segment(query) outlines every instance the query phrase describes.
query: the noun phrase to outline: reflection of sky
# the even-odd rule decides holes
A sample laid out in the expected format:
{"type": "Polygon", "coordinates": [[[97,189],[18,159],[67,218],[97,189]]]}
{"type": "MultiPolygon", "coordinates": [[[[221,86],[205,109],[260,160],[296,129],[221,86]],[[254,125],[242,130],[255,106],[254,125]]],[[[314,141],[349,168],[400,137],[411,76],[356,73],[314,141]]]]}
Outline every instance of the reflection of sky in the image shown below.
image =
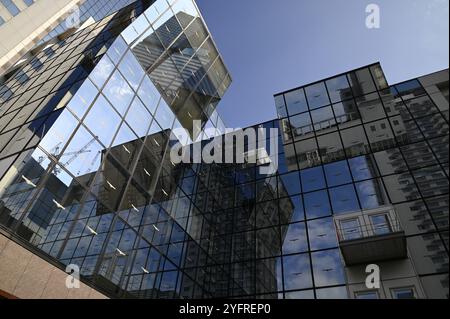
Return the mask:
{"type": "Polygon", "coordinates": [[[324,218],[322,219],[314,220],[308,222],[308,229],[310,242],[312,250],[324,249],[328,248],[337,247],[337,242],[336,233],[334,225],[332,218],[324,218]]]}
{"type": "Polygon", "coordinates": [[[286,290],[291,290],[308,288],[312,287],[312,281],[310,263],[309,255],[307,254],[300,255],[288,256],[283,257],[284,284],[286,290]]]}
{"type": "Polygon", "coordinates": [[[328,286],[341,284],[345,284],[345,277],[344,273],[343,264],[341,260],[339,250],[331,250],[312,253],[312,257],[314,273],[315,285],[320,287],[321,286],[328,286]]]}

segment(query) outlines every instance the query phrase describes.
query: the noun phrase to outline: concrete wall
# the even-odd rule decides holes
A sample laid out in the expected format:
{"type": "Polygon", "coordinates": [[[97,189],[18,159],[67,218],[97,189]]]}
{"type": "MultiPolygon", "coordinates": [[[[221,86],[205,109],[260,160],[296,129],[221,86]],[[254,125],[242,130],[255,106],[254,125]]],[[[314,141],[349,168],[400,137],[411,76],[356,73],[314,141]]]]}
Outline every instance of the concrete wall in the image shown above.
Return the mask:
{"type": "Polygon", "coordinates": [[[27,250],[0,233],[0,291],[21,299],[108,299],[103,294],[80,282],[80,289],[68,289],[65,284],[68,274],[27,250]]]}

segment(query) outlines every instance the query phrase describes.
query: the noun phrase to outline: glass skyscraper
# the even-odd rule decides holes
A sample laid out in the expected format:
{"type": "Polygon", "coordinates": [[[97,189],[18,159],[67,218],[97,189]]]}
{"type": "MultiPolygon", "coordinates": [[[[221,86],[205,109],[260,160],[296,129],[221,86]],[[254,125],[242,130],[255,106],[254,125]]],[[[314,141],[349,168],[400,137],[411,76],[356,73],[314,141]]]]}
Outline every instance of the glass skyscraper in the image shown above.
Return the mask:
{"type": "MultiPolygon", "coordinates": [[[[265,160],[232,164],[174,163],[169,153],[176,140],[187,146],[205,145],[215,137],[228,134],[216,108],[232,80],[193,0],[137,1],[41,51],[0,87],[0,235],[63,271],[70,265],[79,266],[82,282],[108,298],[247,298],[270,299],[385,298],[448,298],[448,70],[391,86],[386,81],[379,63],[275,95],[278,118],[254,127],[259,130],[279,129],[275,136],[266,133],[268,145],[278,142],[278,152],[267,146],[265,160]],[[376,264],[382,272],[380,289],[366,287],[366,266],[376,264]],[[272,165],[276,156],[279,170],[267,176],[259,168],[272,165]]],[[[6,285],[14,280],[4,274],[13,267],[6,260],[8,247],[0,244],[0,290],[14,296],[41,296],[20,291],[21,280],[9,292],[6,285]]],[[[245,155],[255,151],[254,143],[244,145],[245,155]]],[[[54,284],[64,286],[65,280],[54,284]]]]}

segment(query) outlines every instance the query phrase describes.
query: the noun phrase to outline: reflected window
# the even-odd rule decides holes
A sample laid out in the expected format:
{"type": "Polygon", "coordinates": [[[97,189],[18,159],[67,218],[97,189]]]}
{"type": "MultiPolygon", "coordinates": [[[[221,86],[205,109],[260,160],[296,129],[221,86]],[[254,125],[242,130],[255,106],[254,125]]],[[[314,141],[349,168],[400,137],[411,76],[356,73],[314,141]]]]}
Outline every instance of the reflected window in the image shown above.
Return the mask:
{"type": "Polygon", "coordinates": [[[355,299],[379,299],[379,296],[377,291],[363,291],[359,292],[355,292],[355,299]]]}
{"type": "Polygon", "coordinates": [[[283,257],[284,286],[284,290],[292,290],[310,288],[312,287],[312,279],[311,272],[310,259],[308,254],[304,254],[302,255],[298,255],[283,257]]]}
{"type": "Polygon", "coordinates": [[[362,237],[361,228],[358,218],[353,218],[351,219],[341,220],[339,221],[340,227],[340,231],[339,229],[340,235],[345,240],[351,240],[358,239],[362,237]]]}
{"type": "Polygon", "coordinates": [[[283,226],[282,228],[283,234],[285,231],[283,228],[287,228],[287,232],[283,242],[283,247],[282,247],[284,255],[300,253],[308,251],[308,245],[306,233],[306,227],[304,223],[298,223],[294,224],[290,224],[289,226],[283,226]]]}
{"type": "Polygon", "coordinates": [[[327,183],[329,187],[337,186],[345,184],[351,183],[352,179],[348,165],[346,161],[337,162],[325,165],[324,168],[326,176],[327,183]]]}
{"type": "Polygon", "coordinates": [[[366,181],[355,184],[357,192],[362,208],[365,209],[374,209],[379,207],[385,205],[387,201],[386,198],[386,193],[380,179],[374,179],[366,181]]]}
{"type": "Polygon", "coordinates": [[[348,157],[353,157],[369,153],[369,148],[367,140],[365,134],[364,129],[360,126],[349,129],[341,130],[341,135],[345,150],[348,157]]]}
{"type": "Polygon", "coordinates": [[[305,206],[306,214],[307,218],[310,219],[327,216],[331,215],[331,210],[327,191],[323,190],[325,191],[321,191],[305,194],[304,197],[305,206]]]}
{"type": "Polygon", "coordinates": [[[372,77],[368,68],[364,68],[353,72],[348,74],[348,79],[350,83],[352,89],[355,96],[359,96],[371,93],[376,91],[376,87],[373,81],[372,77]]]}
{"type": "Polygon", "coordinates": [[[386,187],[387,192],[390,198],[392,203],[396,203],[418,199],[420,195],[413,179],[409,174],[403,173],[405,174],[391,175],[393,176],[384,177],[383,180],[386,187]]]}
{"type": "Polygon", "coordinates": [[[152,117],[148,111],[144,106],[140,100],[140,99],[136,97],[131,106],[128,112],[126,117],[126,121],[135,132],[137,133],[138,137],[145,137],[149,129],[150,125],[152,121],[152,117]]]}
{"type": "Polygon", "coordinates": [[[117,70],[111,78],[104,88],[103,92],[108,99],[113,103],[114,108],[122,115],[124,115],[134,95],[132,90],[123,77],[117,70]]]}
{"type": "Polygon", "coordinates": [[[416,299],[416,296],[415,291],[413,287],[408,287],[410,288],[397,288],[391,289],[391,294],[393,299],[416,299]]]}
{"type": "Polygon", "coordinates": [[[323,82],[321,82],[307,87],[306,86],[305,90],[309,105],[310,110],[311,109],[315,109],[324,106],[329,105],[330,103],[325,85],[323,82]]]}
{"type": "Polygon", "coordinates": [[[293,195],[298,194],[302,191],[301,190],[300,180],[298,172],[295,172],[280,176],[280,183],[279,188],[280,196],[293,195]],[[287,194],[284,193],[287,192],[287,194]]]}
{"type": "Polygon", "coordinates": [[[161,102],[158,108],[155,118],[156,119],[163,130],[170,129],[171,129],[174,123],[175,117],[172,111],[168,106],[162,99],[161,102]]]}
{"type": "Polygon", "coordinates": [[[298,167],[299,169],[303,169],[319,165],[321,162],[318,148],[316,143],[316,139],[307,139],[309,140],[301,141],[295,143],[295,147],[297,155],[298,167]]]}
{"type": "Polygon", "coordinates": [[[321,131],[329,132],[331,129],[336,130],[336,121],[331,107],[324,107],[317,110],[311,111],[311,115],[314,126],[315,131],[319,134],[323,132],[321,131]]]}
{"type": "Polygon", "coordinates": [[[323,163],[328,163],[337,161],[345,158],[345,153],[338,133],[337,133],[326,134],[328,135],[319,136],[317,139],[319,146],[321,158],[323,163]]]}
{"type": "Polygon", "coordinates": [[[333,104],[333,111],[335,115],[336,120],[340,127],[346,127],[361,124],[361,118],[356,106],[355,100],[349,100],[337,104],[333,104]]]}
{"type": "Polygon", "coordinates": [[[118,114],[113,110],[111,106],[106,99],[102,96],[100,96],[95,103],[91,109],[83,122],[102,143],[104,146],[109,147],[112,141],[112,139],[117,131],[121,120],[118,114]]]}
{"type": "Polygon", "coordinates": [[[86,112],[89,107],[97,95],[99,90],[95,87],[89,79],[86,79],[82,86],[78,90],[74,97],[72,98],[67,107],[80,119],[82,119],[86,112]]]}
{"type": "Polygon", "coordinates": [[[328,218],[323,218],[310,221],[307,221],[309,241],[310,239],[311,250],[317,250],[337,247],[338,245],[335,226],[332,217],[328,218]]]}
{"type": "Polygon", "coordinates": [[[279,119],[284,118],[288,116],[287,111],[285,104],[284,97],[283,95],[279,95],[275,97],[275,103],[277,111],[278,117],[279,119]]]}
{"type": "Polygon", "coordinates": [[[296,116],[290,117],[289,121],[293,136],[294,140],[298,140],[310,137],[312,136],[309,134],[313,132],[313,128],[311,124],[311,119],[309,113],[304,113],[296,116]]]}
{"type": "Polygon", "coordinates": [[[345,75],[338,77],[326,81],[326,83],[330,97],[332,103],[334,103],[349,99],[353,97],[350,86],[348,82],[347,78],[345,75]]]}
{"type": "Polygon", "coordinates": [[[103,56],[103,57],[100,61],[96,66],[89,76],[89,77],[96,86],[100,89],[101,89],[114,70],[114,66],[110,59],[109,60],[108,56],[103,56]]]}
{"type": "Polygon", "coordinates": [[[403,100],[407,100],[426,94],[425,90],[423,88],[418,80],[412,80],[395,86],[396,89],[402,98],[403,100]]]}
{"type": "Polygon", "coordinates": [[[300,113],[305,112],[308,110],[305,95],[303,89],[299,89],[294,91],[286,93],[285,97],[287,108],[289,115],[294,115],[300,113]]]}
{"type": "Polygon", "coordinates": [[[373,231],[375,235],[383,235],[388,234],[392,232],[392,230],[388,215],[386,214],[378,214],[376,215],[371,215],[370,218],[373,231]]]}
{"type": "Polygon", "coordinates": [[[147,108],[150,112],[153,115],[158,105],[158,103],[161,97],[158,91],[152,82],[148,77],[145,77],[138,92],[138,95],[147,108]]]}
{"type": "Polygon", "coordinates": [[[137,90],[144,75],[144,71],[140,65],[131,51],[127,51],[124,57],[120,63],[119,68],[120,71],[134,90],[137,90]]]}
{"type": "Polygon", "coordinates": [[[371,156],[363,156],[350,159],[348,161],[353,178],[356,181],[360,181],[373,178],[379,176],[373,160],[371,156]]]}
{"type": "Polygon", "coordinates": [[[356,100],[360,115],[364,122],[371,122],[378,119],[386,117],[382,103],[377,92],[363,96],[359,97],[356,100]]]}
{"type": "Polygon", "coordinates": [[[301,171],[301,177],[303,189],[303,192],[310,192],[316,190],[324,189],[326,186],[325,180],[323,172],[322,167],[317,167],[315,168],[307,169],[301,171]]]}
{"type": "Polygon", "coordinates": [[[336,214],[346,213],[358,211],[360,210],[357,197],[353,185],[347,185],[339,187],[330,189],[330,196],[332,204],[333,212],[336,214]]]}
{"type": "Polygon", "coordinates": [[[312,252],[313,274],[314,272],[315,285],[319,287],[337,285],[345,284],[345,280],[344,267],[342,262],[340,256],[339,250],[335,249],[336,250],[330,250],[313,253],[312,252]]]}

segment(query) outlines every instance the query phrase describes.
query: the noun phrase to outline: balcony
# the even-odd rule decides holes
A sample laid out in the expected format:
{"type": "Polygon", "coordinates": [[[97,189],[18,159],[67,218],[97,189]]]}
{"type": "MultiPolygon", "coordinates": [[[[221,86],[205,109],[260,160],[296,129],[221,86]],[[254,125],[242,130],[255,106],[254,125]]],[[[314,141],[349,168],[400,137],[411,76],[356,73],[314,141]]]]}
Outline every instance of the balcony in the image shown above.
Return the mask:
{"type": "Polygon", "coordinates": [[[393,208],[385,208],[376,210],[350,214],[335,218],[335,225],[337,232],[340,248],[347,266],[358,265],[407,258],[407,249],[405,233],[402,229],[396,214],[393,208]]]}

